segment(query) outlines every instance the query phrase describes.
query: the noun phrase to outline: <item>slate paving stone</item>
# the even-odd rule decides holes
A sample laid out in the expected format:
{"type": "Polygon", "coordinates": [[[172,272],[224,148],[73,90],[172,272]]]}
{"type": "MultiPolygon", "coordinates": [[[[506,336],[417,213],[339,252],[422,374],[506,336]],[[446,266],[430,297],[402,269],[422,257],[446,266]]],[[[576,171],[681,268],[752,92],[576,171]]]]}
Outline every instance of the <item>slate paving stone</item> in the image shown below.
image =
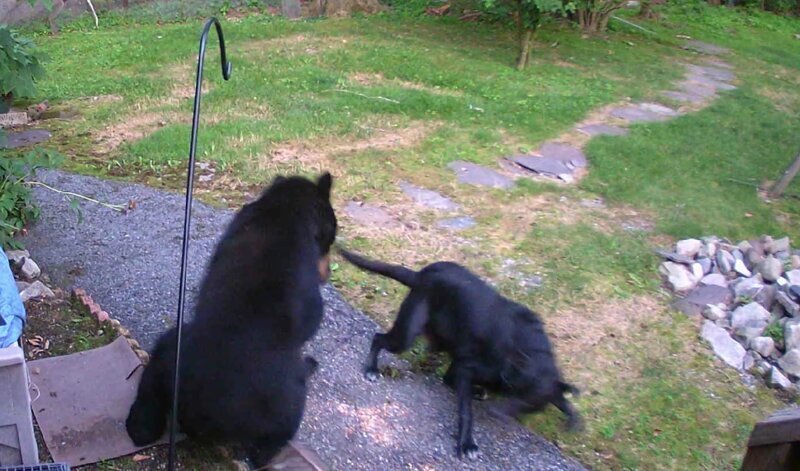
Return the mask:
{"type": "Polygon", "coordinates": [[[735,80],[736,76],[732,71],[710,66],[702,66],[691,64],[686,67],[693,73],[704,75],[718,81],[729,82],[735,80]]]}
{"type": "Polygon", "coordinates": [[[687,76],[687,81],[692,82],[703,85],[709,88],[712,88],[718,90],[732,90],[736,88],[734,85],[716,80],[712,78],[705,75],[692,73],[687,76]]]}
{"type": "Polygon", "coordinates": [[[515,156],[510,159],[522,167],[523,167],[534,172],[551,176],[556,177],[563,174],[568,174],[573,171],[563,162],[557,159],[532,156],[515,156]]]}
{"type": "MultiPolygon", "coordinates": [[[[713,99],[717,97],[716,88],[717,82],[711,81],[708,83],[693,81],[690,78],[678,84],[679,89],[687,93],[697,95],[706,98],[713,99]]],[[[706,80],[702,76],[701,79],[706,80]]]]}
{"type": "Polygon", "coordinates": [[[590,136],[606,135],[619,136],[628,135],[629,130],[621,127],[601,123],[597,124],[592,124],[580,126],[576,129],[590,136]]]}
{"type": "Polygon", "coordinates": [[[692,103],[694,104],[703,102],[706,98],[700,95],[690,93],[683,91],[667,91],[662,93],[662,96],[681,102],[692,103]]]}
{"type": "MultiPolygon", "coordinates": [[[[586,157],[582,150],[569,144],[556,142],[547,142],[540,147],[536,153],[547,159],[553,159],[570,164],[575,167],[582,168],[586,167],[587,162],[586,157]]],[[[561,172],[565,174],[570,172],[561,172]]]]}
{"type": "Polygon", "coordinates": [[[615,108],[610,111],[611,115],[617,118],[624,119],[631,122],[645,122],[662,121],[670,119],[670,117],[663,114],[643,109],[635,105],[630,105],[622,107],[615,108]]]}
{"type": "Polygon", "coordinates": [[[403,181],[399,183],[403,192],[414,200],[418,204],[434,209],[448,211],[454,211],[460,209],[460,206],[448,198],[435,191],[416,186],[407,182],[403,181]]]}
{"type": "Polygon", "coordinates": [[[637,105],[642,110],[659,114],[670,117],[674,117],[679,115],[679,112],[666,106],[656,103],[641,103],[637,105]]]}
{"type": "Polygon", "coordinates": [[[7,135],[7,140],[4,146],[0,146],[1,147],[12,149],[36,145],[46,141],[51,138],[51,133],[49,131],[38,129],[31,129],[27,130],[9,133],[7,135]]]}
{"type": "Polygon", "coordinates": [[[473,163],[462,161],[454,161],[447,165],[456,173],[459,182],[479,186],[486,186],[495,188],[506,189],[511,188],[514,184],[514,180],[494,170],[473,163]]]}
{"type": "Polygon", "coordinates": [[[436,225],[441,228],[447,229],[453,231],[459,231],[463,230],[468,229],[475,226],[476,222],[473,218],[466,216],[457,217],[442,219],[437,221],[436,225]]]}

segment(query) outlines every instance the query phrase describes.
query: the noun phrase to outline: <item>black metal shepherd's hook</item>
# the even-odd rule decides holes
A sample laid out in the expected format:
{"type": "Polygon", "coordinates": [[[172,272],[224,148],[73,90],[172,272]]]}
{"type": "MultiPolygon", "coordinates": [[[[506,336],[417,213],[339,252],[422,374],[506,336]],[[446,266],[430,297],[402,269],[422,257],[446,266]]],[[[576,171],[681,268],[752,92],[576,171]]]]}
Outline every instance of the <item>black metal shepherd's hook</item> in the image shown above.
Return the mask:
{"type": "Polygon", "coordinates": [[[223,33],[219,21],[215,18],[210,18],[205,25],[201,35],[196,78],[191,137],[186,188],[185,207],[178,302],[176,338],[176,352],[174,370],[172,410],[170,417],[168,470],[173,471],[175,467],[176,449],[177,414],[179,401],[178,396],[180,373],[180,358],[186,282],[186,273],[192,204],[193,182],[201,97],[204,59],[208,34],[213,23],[215,27],[219,40],[222,73],[225,80],[229,80],[231,73],[231,63],[227,60],[223,33]]]}

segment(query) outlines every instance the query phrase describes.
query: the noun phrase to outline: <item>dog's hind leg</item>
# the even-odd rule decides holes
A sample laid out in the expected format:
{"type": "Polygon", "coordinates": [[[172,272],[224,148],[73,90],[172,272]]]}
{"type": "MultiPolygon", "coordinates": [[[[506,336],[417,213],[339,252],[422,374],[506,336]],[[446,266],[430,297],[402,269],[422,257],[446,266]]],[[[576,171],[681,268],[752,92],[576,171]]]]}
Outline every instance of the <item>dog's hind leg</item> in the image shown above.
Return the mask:
{"type": "Polygon", "coordinates": [[[465,456],[470,459],[476,458],[478,454],[478,447],[474,440],[472,432],[473,425],[472,402],[472,397],[473,391],[470,370],[454,361],[454,365],[450,368],[452,380],[455,386],[456,393],[458,404],[458,435],[457,454],[459,458],[465,456]]]}
{"type": "Polygon", "coordinates": [[[562,395],[555,399],[552,403],[567,416],[566,428],[571,431],[580,431],[583,427],[582,420],[579,414],[572,404],[562,395]]]}
{"type": "MultiPolygon", "coordinates": [[[[473,399],[480,401],[486,401],[489,397],[489,393],[486,387],[479,384],[472,384],[472,393],[473,399]]],[[[452,363],[445,373],[443,378],[444,384],[451,388],[455,390],[456,386],[454,365],[452,363]]]]}
{"type": "Polygon", "coordinates": [[[390,331],[384,334],[377,333],[373,338],[365,369],[365,375],[368,380],[373,381],[379,377],[378,365],[378,357],[380,353],[384,349],[396,354],[407,350],[412,344],[415,338],[419,336],[428,320],[428,305],[426,295],[419,291],[412,289],[401,305],[396,321],[390,331]]]}

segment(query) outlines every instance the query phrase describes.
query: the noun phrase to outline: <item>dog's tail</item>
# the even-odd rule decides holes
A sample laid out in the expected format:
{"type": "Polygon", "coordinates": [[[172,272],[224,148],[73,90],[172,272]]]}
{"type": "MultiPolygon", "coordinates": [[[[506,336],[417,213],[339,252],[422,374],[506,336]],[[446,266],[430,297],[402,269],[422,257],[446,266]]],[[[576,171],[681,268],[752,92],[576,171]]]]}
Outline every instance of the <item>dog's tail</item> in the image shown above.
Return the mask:
{"type": "Polygon", "coordinates": [[[560,381],[559,383],[562,390],[562,393],[569,393],[576,397],[580,396],[580,390],[576,387],[570,384],[563,381],[560,381]]]}
{"type": "Polygon", "coordinates": [[[417,277],[418,273],[405,267],[367,259],[361,256],[346,250],[340,247],[337,247],[338,252],[348,261],[359,268],[385,276],[393,279],[409,287],[415,287],[417,283],[417,277]]]}

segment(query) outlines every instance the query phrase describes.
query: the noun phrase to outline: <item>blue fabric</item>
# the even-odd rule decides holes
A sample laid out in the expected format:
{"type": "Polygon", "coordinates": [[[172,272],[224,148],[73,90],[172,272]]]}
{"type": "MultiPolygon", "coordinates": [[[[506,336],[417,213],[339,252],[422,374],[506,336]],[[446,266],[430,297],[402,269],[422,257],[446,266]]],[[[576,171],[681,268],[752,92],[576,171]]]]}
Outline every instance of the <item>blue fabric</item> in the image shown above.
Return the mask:
{"type": "Polygon", "coordinates": [[[4,322],[0,322],[0,348],[4,348],[12,345],[19,339],[25,324],[26,314],[24,306],[20,298],[14,278],[10,268],[9,262],[4,252],[0,249],[0,318],[4,322]]]}

